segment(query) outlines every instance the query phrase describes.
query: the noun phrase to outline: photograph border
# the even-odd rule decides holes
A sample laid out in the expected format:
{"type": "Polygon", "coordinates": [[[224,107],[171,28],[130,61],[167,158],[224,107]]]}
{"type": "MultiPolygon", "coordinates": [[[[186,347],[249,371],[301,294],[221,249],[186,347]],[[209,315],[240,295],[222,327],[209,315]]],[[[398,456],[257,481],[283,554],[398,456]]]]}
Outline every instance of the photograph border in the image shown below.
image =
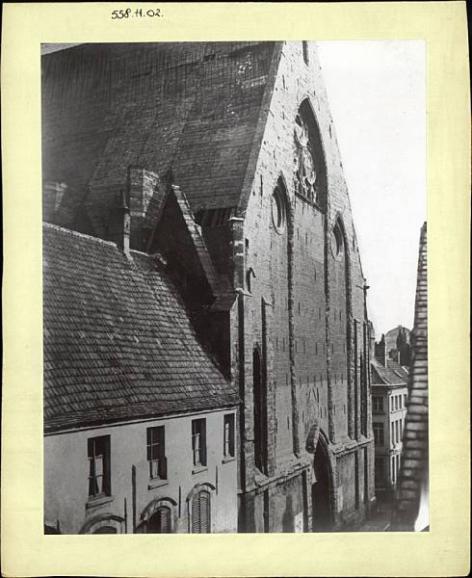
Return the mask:
{"type": "Polygon", "coordinates": [[[116,8],[134,8],[145,4],[64,3],[60,4],[4,4],[2,46],[2,139],[4,206],[4,380],[2,426],[2,572],[9,576],[78,575],[135,576],[366,576],[418,576],[467,575],[469,567],[470,452],[469,443],[469,274],[470,118],[466,12],[464,2],[385,3],[277,3],[159,4],[165,17],[131,23],[111,21],[111,11],[116,8]],[[430,462],[431,527],[428,533],[254,535],[170,536],[132,535],[94,538],[93,542],[86,536],[43,536],[42,302],[40,92],[40,43],[67,42],[146,42],[196,40],[281,40],[380,40],[425,39],[427,47],[428,250],[429,328],[430,462]]]}

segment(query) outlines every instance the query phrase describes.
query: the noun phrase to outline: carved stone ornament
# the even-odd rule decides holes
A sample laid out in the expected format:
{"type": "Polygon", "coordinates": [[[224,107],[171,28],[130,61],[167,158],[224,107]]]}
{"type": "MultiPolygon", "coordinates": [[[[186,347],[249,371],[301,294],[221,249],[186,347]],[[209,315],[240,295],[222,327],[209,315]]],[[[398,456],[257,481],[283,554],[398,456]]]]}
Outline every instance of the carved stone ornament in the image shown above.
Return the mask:
{"type": "Polygon", "coordinates": [[[316,201],[316,178],[317,178],[314,159],[311,145],[309,137],[309,132],[307,124],[297,114],[294,132],[294,136],[296,152],[294,158],[294,168],[296,184],[299,193],[311,201],[316,201]]]}

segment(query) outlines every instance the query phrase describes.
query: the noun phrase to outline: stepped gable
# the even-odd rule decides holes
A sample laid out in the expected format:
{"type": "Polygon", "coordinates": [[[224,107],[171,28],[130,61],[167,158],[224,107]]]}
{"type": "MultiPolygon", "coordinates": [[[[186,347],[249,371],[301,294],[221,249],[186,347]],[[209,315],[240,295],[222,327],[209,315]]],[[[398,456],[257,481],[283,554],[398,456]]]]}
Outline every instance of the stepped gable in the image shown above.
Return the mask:
{"type": "Polygon", "coordinates": [[[117,189],[125,184],[128,165],[139,166],[160,175],[172,170],[174,182],[180,186],[194,212],[237,207],[252,149],[266,86],[274,81],[271,64],[278,55],[275,42],[208,42],[190,43],[86,44],[42,56],[43,140],[43,173],[45,182],[65,184],[66,188],[56,214],[45,219],[60,225],[103,237],[103,232],[97,224],[106,220],[117,189]],[[80,209],[85,202],[94,209],[93,230],[79,229],[80,209]]]}
{"type": "Polygon", "coordinates": [[[133,251],[130,259],[113,244],[45,223],[43,231],[44,261],[44,407],[45,431],[49,432],[71,427],[84,426],[234,405],[238,400],[236,389],[227,381],[199,342],[177,290],[159,263],[158,258],[133,251]]]}

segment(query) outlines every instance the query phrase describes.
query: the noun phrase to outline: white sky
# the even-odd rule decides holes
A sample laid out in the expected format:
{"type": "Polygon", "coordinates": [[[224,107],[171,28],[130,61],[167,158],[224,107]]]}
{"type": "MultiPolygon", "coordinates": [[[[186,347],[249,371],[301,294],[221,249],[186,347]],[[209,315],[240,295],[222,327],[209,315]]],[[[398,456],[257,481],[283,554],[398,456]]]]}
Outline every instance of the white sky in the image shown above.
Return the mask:
{"type": "Polygon", "coordinates": [[[412,329],[420,228],[426,218],[426,120],[425,97],[425,49],[423,41],[332,41],[318,42],[319,54],[348,186],[359,245],[364,275],[370,288],[368,292],[369,317],[374,323],[376,337],[400,324],[412,329]]]}

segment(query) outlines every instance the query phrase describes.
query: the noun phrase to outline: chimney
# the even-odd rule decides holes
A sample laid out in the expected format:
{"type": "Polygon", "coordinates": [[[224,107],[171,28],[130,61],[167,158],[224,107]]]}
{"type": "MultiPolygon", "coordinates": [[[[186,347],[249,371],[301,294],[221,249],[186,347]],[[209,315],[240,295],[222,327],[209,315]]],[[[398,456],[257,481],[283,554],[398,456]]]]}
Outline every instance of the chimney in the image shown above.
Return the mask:
{"type": "Polygon", "coordinates": [[[377,343],[375,343],[375,357],[378,362],[383,366],[386,367],[387,363],[386,362],[386,350],[385,337],[383,333],[382,336],[381,340],[377,343]]]}
{"type": "Polygon", "coordinates": [[[130,225],[131,221],[130,212],[127,200],[127,196],[125,192],[121,190],[119,201],[116,207],[112,211],[109,230],[109,239],[114,242],[129,258],[130,254],[130,225]]]}

